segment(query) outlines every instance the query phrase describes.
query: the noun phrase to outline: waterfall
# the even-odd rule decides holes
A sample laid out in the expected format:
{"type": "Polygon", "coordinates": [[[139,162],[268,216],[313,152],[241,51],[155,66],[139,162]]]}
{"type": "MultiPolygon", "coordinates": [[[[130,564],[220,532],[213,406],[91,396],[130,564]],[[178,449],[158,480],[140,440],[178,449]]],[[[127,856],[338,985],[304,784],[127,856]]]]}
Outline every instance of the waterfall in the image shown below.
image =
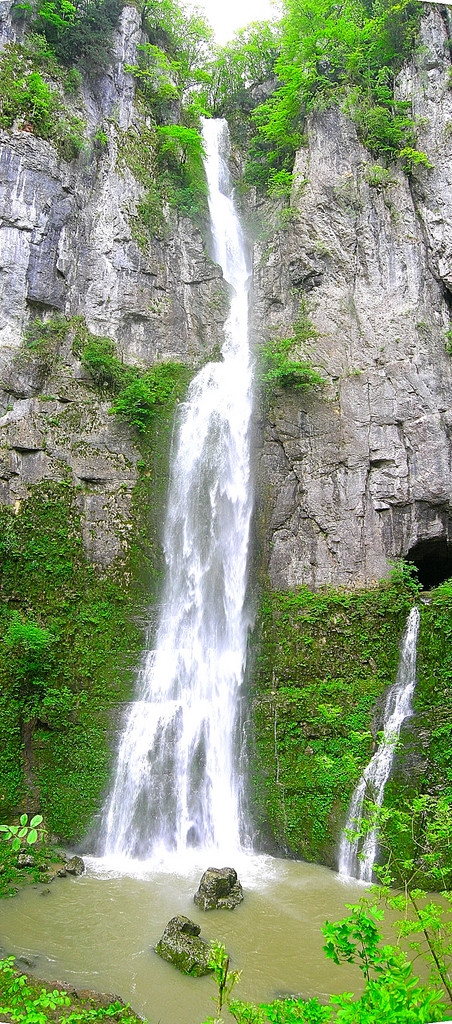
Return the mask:
{"type": "Polygon", "coordinates": [[[416,654],[420,617],[418,608],[413,608],[409,614],[402,639],[396,681],[388,692],[384,709],[383,726],[383,735],[380,745],[372,757],[351,797],[344,831],[341,838],[339,854],[339,871],[340,875],[356,877],[365,882],[371,882],[377,847],[377,828],[367,832],[359,852],[359,839],[348,839],[347,831],[358,830],[362,819],[364,802],[367,795],[377,807],[382,807],[385,787],[392,768],[397,743],[403,721],[412,714],[411,701],[416,681],[416,654]]]}
{"type": "Polygon", "coordinates": [[[248,340],[248,266],[243,236],[235,208],[227,162],[229,139],[226,121],[204,121],[203,130],[214,258],[221,266],[231,294],[221,362],[206,364],[192,381],[185,402],[179,407],[164,537],[166,579],[155,649],[147,654],[139,674],[138,691],[121,740],[114,783],[104,818],[105,853],[144,859],[171,851],[182,853],[189,847],[229,850],[240,848],[239,797],[240,786],[235,763],[237,707],[244,674],[248,628],[245,606],[246,577],[252,497],[250,475],[251,374],[248,340]]]}

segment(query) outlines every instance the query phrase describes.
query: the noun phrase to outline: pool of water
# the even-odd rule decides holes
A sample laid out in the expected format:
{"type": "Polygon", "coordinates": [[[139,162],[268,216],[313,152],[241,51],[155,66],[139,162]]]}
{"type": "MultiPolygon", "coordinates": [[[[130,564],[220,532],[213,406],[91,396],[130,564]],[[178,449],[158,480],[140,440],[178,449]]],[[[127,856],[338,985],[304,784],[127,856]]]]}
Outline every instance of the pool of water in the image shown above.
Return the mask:
{"type": "Polygon", "coordinates": [[[49,886],[38,885],[24,890],[14,899],[1,901],[0,943],[6,953],[35,959],[34,973],[46,980],[58,980],[83,988],[118,994],[153,1024],[198,1024],[214,1011],[215,986],[211,978],[188,978],[158,957],[153,949],[170,917],[181,912],[201,925],[201,937],[223,941],[230,955],[232,967],[243,972],[235,993],[238,998],[264,1001],[286,994],[327,997],[329,993],[360,989],[360,972],[354,967],[337,967],[323,956],[321,928],[327,918],[332,921],[344,916],[346,903],[356,901],[364,892],[362,884],[343,881],[328,869],[295,861],[249,856],[234,864],[244,887],[245,899],[235,910],[202,912],[192,901],[202,873],[209,864],[193,864],[170,871],[136,864],[136,872],[126,874],[105,862],[87,858],[88,871],[80,878],[57,879],[49,886]]]}

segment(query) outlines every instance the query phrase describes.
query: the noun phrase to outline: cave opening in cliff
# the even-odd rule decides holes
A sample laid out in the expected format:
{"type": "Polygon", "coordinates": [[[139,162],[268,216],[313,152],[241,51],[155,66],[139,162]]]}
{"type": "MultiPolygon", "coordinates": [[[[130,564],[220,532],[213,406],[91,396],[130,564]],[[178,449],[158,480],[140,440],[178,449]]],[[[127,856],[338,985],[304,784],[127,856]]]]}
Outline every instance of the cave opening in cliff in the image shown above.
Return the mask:
{"type": "Polygon", "coordinates": [[[424,590],[430,590],[452,576],[452,543],[448,542],[446,538],[434,538],[426,540],[421,540],[409,550],[406,556],[406,560],[414,564],[418,572],[419,581],[424,590]]]}

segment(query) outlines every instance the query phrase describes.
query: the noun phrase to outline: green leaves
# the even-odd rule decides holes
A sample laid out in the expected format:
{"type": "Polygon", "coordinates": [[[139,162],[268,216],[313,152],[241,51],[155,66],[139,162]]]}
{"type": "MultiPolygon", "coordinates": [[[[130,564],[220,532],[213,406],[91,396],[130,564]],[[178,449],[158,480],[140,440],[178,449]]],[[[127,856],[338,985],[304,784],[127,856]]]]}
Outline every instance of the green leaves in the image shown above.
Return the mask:
{"type": "Polygon", "coordinates": [[[229,956],[226,951],[225,947],[222,943],[213,941],[211,944],[211,952],[209,965],[212,969],[217,986],[217,996],[216,1000],[217,1008],[217,1012],[220,1013],[224,1004],[228,1002],[230,994],[235,984],[239,981],[241,972],[233,971],[229,970],[229,956]]]}
{"type": "Polygon", "coordinates": [[[117,24],[123,5],[122,0],[75,0],[75,4],[68,0],[44,0],[36,6],[32,23],[34,28],[43,34],[51,45],[58,60],[64,65],[70,67],[77,63],[89,77],[105,69],[111,56],[113,37],[113,31],[117,24]]]}
{"type": "Polygon", "coordinates": [[[77,156],[83,146],[85,125],[80,119],[67,113],[61,101],[57,89],[47,83],[36,68],[34,59],[25,45],[15,44],[6,44],[0,60],[0,128],[10,128],[16,120],[21,128],[53,143],[62,157],[67,160],[71,160],[77,156]]]}
{"type": "Polygon", "coordinates": [[[73,994],[71,998],[63,989],[42,987],[42,983],[34,983],[32,979],[14,969],[15,958],[11,957],[0,961],[0,1013],[5,1014],[17,1024],[53,1024],[56,1020],[61,1024],[95,1024],[100,1021],[114,1020],[119,1024],[141,1024],[142,1018],[138,1018],[129,1007],[118,1000],[114,1000],[108,1006],[102,1005],[102,996],[97,1000],[93,994],[88,1000],[73,994]]]}
{"type": "Polygon", "coordinates": [[[181,364],[166,362],[153,367],[148,371],[132,380],[120,391],[110,411],[125,420],[140,433],[144,433],[152,422],[159,408],[163,406],[180,394],[184,373],[184,369],[181,364]]]}
{"type": "Polygon", "coordinates": [[[319,372],[306,360],[300,359],[293,355],[294,351],[301,349],[306,341],[317,336],[317,331],[309,319],[305,302],[302,301],[297,319],[294,323],[292,337],[272,339],[262,345],[259,351],[259,361],[258,378],[261,383],[270,390],[279,387],[298,389],[303,391],[323,386],[326,382],[319,372]]]}
{"type": "Polygon", "coordinates": [[[363,994],[358,997],[349,992],[331,996],[327,1005],[321,1005],[317,999],[304,1000],[295,998],[284,999],[257,1006],[235,1000],[228,1003],[229,1011],[239,1024],[384,1024],[423,1024],[440,1018],[445,1008],[439,990],[422,984],[413,974],[412,964],[399,948],[383,944],[375,922],[383,916],[374,906],[364,899],[357,904],[348,906],[350,913],[346,918],[332,924],[326,923],[323,932],[327,940],[324,948],[327,956],[337,963],[357,963],[366,978],[363,994]]]}
{"type": "Polygon", "coordinates": [[[10,841],[12,850],[16,852],[20,850],[25,840],[25,845],[34,845],[38,840],[42,841],[45,830],[39,827],[43,820],[42,815],[38,814],[33,816],[29,822],[27,813],[20,816],[20,825],[0,825],[0,833],[5,841],[10,841]]]}
{"type": "Polygon", "coordinates": [[[372,5],[364,0],[348,0],[338,9],[324,0],[284,0],[285,13],[282,23],[281,53],[274,66],[281,85],[253,114],[258,133],[266,143],[266,147],[254,143],[245,177],[257,184],[259,162],[266,170],[265,181],[272,170],[292,170],[294,151],[300,144],[304,119],[311,109],[336,103],[343,106],[356,123],[362,139],[371,152],[392,162],[400,157],[408,173],[421,164],[428,167],[428,158],[410,157],[409,151],[415,152],[415,127],[408,105],[395,101],[393,86],[395,75],[414,47],[420,15],[419,5],[409,0],[396,3],[391,0],[372,5]]]}

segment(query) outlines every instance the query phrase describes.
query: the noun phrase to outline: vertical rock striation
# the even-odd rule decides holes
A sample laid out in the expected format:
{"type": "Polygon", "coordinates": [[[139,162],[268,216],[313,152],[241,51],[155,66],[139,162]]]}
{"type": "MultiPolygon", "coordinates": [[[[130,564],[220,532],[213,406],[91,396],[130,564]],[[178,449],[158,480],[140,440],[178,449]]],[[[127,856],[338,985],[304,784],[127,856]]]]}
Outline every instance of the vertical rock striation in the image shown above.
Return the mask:
{"type": "Polygon", "coordinates": [[[336,107],[312,114],[308,126],[306,147],[297,154],[290,221],[255,246],[254,325],[257,345],[265,335],[286,336],[304,299],[318,334],[299,355],[321,369],[328,383],[322,393],[279,392],[265,415],[260,463],[261,510],[266,526],[270,575],[273,586],[366,585],[387,574],[390,559],[402,557],[420,540],[451,537],[450,434],[452,419],[452,362],[444,347],[452,306],[452,93],[448,85],[451,68],[447,17],[434,8],[423,19],[421,45],[413,62],[398,77],[399,98],[411,100],[419,128],[419,148],[425,150],[434,169],[419,168],[408,178],[399,167],[392,167],[382,182],[377,163],[361,145],[353,125],[336,107]]]}
{"type": "MultiPolygon", "coordinates": [[[[51,372],[42,380],[33,359],[24,359],[21,345],[27,325],[37,316],[82,316],[92,334],[112,338],[123,361],[144,367],[169,359],[196,363],[222,342],[226,305],[221,270],[210,260],[201,234],[189,220],[168,215],[165,232],[140,247],[134,237],[134,221],[144,189],[127,164],[127,147],[139,147],[143,163],[153,158],[146,146],[146,126],[134,103],[134,78],[124,71],[124,64],[136,62],[136,47],[141,38],[140,15],[135,7],[123,8],[112,65],[92,89],[85,83],[82,96],[73,101],[74,112],[86,120],[88,141],[78,158],[68,163],[61,159],[51,144],[18,127],[0,133],[0,414],[0,500],[11,505],[26,496],[31,485],[43,479],[73,479],[84,515],[85,550],[90,559],[107,566],[121,551],[125,539],[139,454],[131,432],[108,415],[108,403],[95,395],[69,342],[61,348],[51,372]],[[95,141],[101,129],[103,144],[95,141]]],[[[3,6],[1,45],[16,40],[7,2],[3,6]]]]}

